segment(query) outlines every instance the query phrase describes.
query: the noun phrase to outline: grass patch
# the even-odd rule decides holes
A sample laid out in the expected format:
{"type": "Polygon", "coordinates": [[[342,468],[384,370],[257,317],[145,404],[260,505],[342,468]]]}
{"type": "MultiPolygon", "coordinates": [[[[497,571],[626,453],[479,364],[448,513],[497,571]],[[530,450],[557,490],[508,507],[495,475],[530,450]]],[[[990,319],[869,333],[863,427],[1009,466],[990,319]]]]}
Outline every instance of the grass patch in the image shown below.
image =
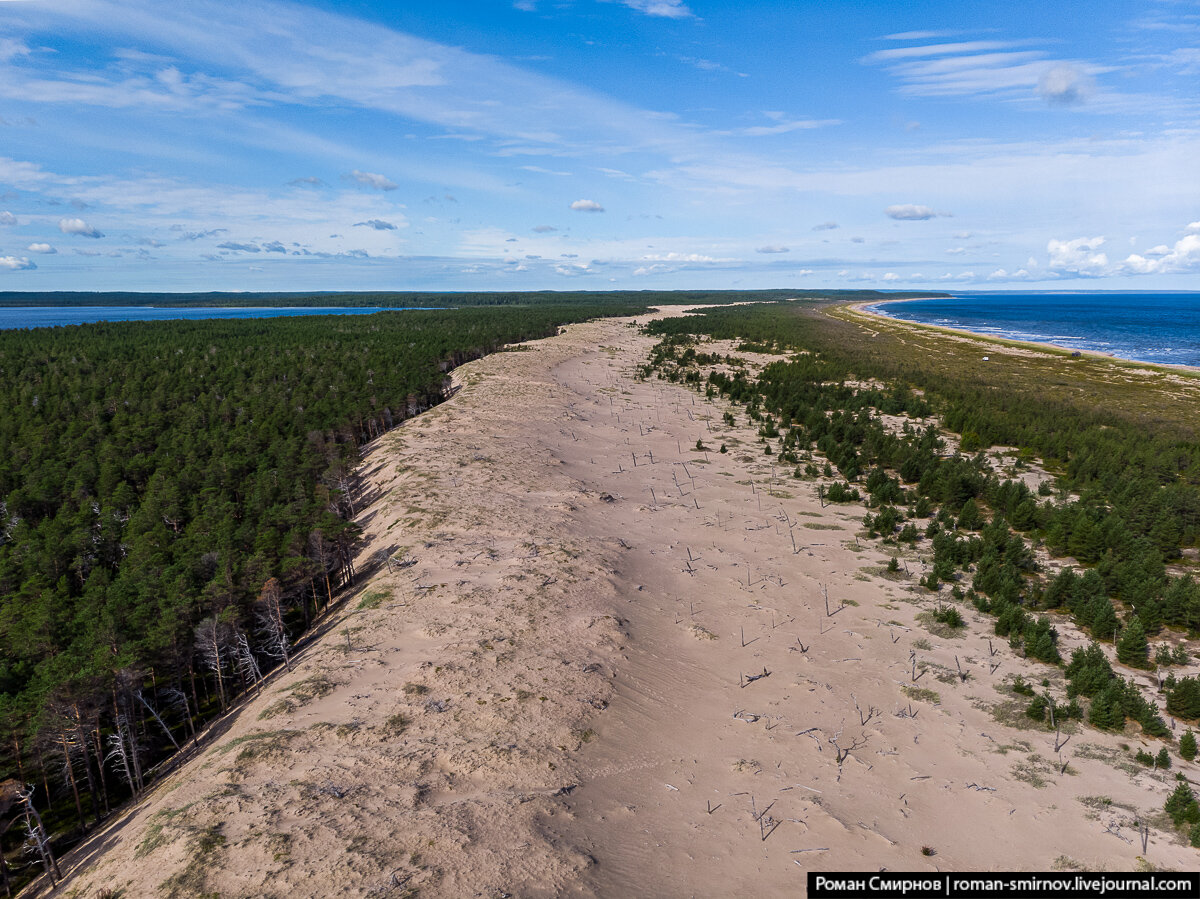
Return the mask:
{"type": "Polygon", "coordinates": [[[258,720],[266,720],[282,714],[291,712],[313,700],[331,694],[338,684],[325,674],[314,674],[280,691],[285,694],[284,697],[271,704],[258,715],[258,720]]]}
{"type": "Polygon", "coordinates": [[[357,607],[358,610],[370,610],[377,609],[382,603],[391,599],[392,595],[391,591],[370,591],[363,596],[357,607]]]}
{"type": "Polygon", "coordinates": [[[901,686],[901,692],[907,697],[915,701],[926,702],[933,704],[940,704],[940,695],[935,691],[931,689],[912,686],[908,685],[901,686]]]}
{"type": "Polygon", "coordinates": [[[159,887],[166,899],[209,899],[220,895],[206,891],[208,873],[215,865],[216,857],[226,844],[226,838],[221,832],[222,824],[217,823],[195,831],[188,845],[189,860],[187,866],[164,881],[159,887]]]}
{"type": "Polygon", "coordinates": [[[841,530],[843,529],[841,525],[816,522],[805,522],[801,524],[805,528],[815,530],[841,530]]]}

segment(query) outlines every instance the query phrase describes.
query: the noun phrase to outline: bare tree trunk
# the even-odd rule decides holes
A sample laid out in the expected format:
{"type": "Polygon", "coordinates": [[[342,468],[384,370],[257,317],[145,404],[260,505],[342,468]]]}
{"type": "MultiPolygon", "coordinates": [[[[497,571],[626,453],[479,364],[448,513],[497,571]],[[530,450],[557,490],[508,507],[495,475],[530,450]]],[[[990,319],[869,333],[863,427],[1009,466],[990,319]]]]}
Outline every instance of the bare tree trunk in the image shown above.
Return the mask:
{"type": "Polygon", "coordinates": [[[27,789],[20,797],[25,807],[25,821],[28,834],[41,858],[44,869],[53,886],[57,886],[57,882],[63,878],[54,857],[49,838],[46,832],[41,819],[32,801],[32,791],[27,789]]]}
{"type": "Polygon", "coordinates": [[[61,747],[64,759],[64,772],[71,788],[78,815],[80,832],[83,833],[86,829],[86,820],[83,813],[82,804],[76,779],[74,772],[68,740],[66,733],[59,733],[58,743],[61,747]]]}
{"type": "Polygon", "coordinates": [[[137,690],[135,694],[136,698],[146,707],[168,737],[175,748],[176,752],[180,752],[180,747],[169,728],[157,712],[144,697],[141,690],[137,690]]]}

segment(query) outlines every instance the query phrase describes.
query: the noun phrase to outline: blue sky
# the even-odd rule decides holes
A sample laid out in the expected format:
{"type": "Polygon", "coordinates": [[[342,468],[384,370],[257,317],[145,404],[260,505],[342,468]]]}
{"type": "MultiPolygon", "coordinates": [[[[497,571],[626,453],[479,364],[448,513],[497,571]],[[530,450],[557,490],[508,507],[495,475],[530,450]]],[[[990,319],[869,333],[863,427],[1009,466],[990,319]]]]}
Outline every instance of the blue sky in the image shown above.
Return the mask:
{"type": "Polygon", "coordinates": [[[681,288],[1200,289],[1200,1],[1028,3],[640,0],[510,0],[316,3],[107,0],[0,0],[0,290],[463,290],[681,288]]]}

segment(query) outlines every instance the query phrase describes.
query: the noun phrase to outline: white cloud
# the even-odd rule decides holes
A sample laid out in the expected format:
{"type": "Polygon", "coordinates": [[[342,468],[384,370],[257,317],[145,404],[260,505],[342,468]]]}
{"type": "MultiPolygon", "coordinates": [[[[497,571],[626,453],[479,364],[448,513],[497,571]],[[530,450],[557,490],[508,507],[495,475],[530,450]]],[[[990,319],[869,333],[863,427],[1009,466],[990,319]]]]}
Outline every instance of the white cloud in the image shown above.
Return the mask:
{"type": "Polygon", "coordinates": [[[777,254],[786,253],[790,251],[788,247],[784,246],[779,246],[770,245],[756,248],[755,252],[762,254],[777,254]]]}
{"type": "MultiPolygon", "coordinates": [[[[617,0],[623,5],[642,13],[652,16],[671,18],[684,18],[693,17],[694,13],[680,0],[617,0]]],[[[607,3],[613,0],[606,0],[607,3]]]]}
{"type": "Polygon", "coordinates": [[[940,213],[925,205],[909,204],[888,206],[884,211],[888,217],[898,220],[928,220],[941,215],[949,215],[945,213],[940,213]]]}
{"type": "Polygon", "coordinates": [[[59,221],[58,225],[61,232],[65,234],[81,236],[94,239],[101,238],[105,235],[94,227],[87,224],[81,219],[77,218],[64,218],[59,221]]]}
{"type": "Polygon", "coordinates": [[[1069,241],[1049,240],[1047,250],[1050,255],[1048,265],[1052,270],[1064,271],[1082,275],[1100,275],[1108,266],[1108,260],[1105,253],[1096,251],[1105,243],[1105,238],[1101,236],[1090,238],[1078,238],[1069,241]]]}
{"type": "Polygon", "coordinates": [[[0,225],[9,225],[9,226],[17,224],[17,219],[10,211],[4,211],[0,213],[0,225]]]}
{"type": "Polygon", "coordinates": [[[385,176],[381,174],[362,171],[355,169],[342,178],[353,181],[377,190],[385,191],[389,191],[397,189],[398,185],[391,181],[385,176]]]}
{"type": "Polygon", "coordinates": [[[577,211],[598,213],[607,211],[600,203],[587,199],[580,199],[573,202],[569,205],[570,209],[577,211]]]}
{"type": "Polygon", "coordinates": [[[896,281],[900,280],[900,276],[893,272],[887,272],[881,277],[885,281],[896,281]]]}
{"type": "Polygon", "coordinates": [[[1093,93],[1094,82],[1088,75],[1072,64],[1060,63],[1045,71],[1039,78],[1036,90],[1038,95],[1049,103],[1059,105],[1071,105],[1084,102],[1093,93]]]}
{"type": "Polygon", "coordinates": [[[1174,273],[1200,271],[1200,228],[1189,233],[1169,248],[1165,246],[1155,247],[1141,255],[1132,254],[1119,266],[1123,271],[1140,274],[1174,273]]]}
{"type": "Polygon", "coordinates": [[[958,247],[948,248],[944,251],[948,254],[953,255],[960,255],[966,253],[966,247],[958,247]]]}
{"type": "Polygon", "coordinates": [[[796,276],[803,276],[810,275],[815,273],[815,271],[811,269],[800,269],[792,273],[796,276]]]}
{"type": "Polygon", "coordinates": [[[32,243],[27,247],[27,251],[30,252],[48,255],[56,254],[58,250],[48,243],[32,243]]]}
{"type": "Polygon", "coordinates": [[[1185,233],[1190,234],[1200,234],[1200,221],[1196,221],[1191,223],[1187,225],[1185,229],[1185,233]]]}
{"type": "Polygon", "coordinates": [[[675,252],[669,252],[664,254],[657,254],[645,255],[641,258],[645,261],[661,262],[694,263],[708,263],[722,261],[713,257],[699,254],[686,254],[675,252]]]}
{"type": "Polygon", "coordinates": [[[545,168],[541,166],[533,165],[520,166],[523,170],[539,174],[545,174],[559,176],[569,176],[573,173],[566,171],[558,171],[545,168]]]}
{"type": "Polygon", "coordinates": [[[638,268],[633,271],[633,276],[645,276],[655,274],[669,273],[675,271],[675,267],[662,264],[654,264],[649,266],[643,266],[638,268]]]}
{"type": "Polygon", "coordinates": [[[37,268],[36,264],[24,257],[17,257],[11,256],[0,256],[0,269],[6,269],[11,271],[28,270],[32,270],[37,268]]]}
{"type": "Polygon", "coordinates": [[[720,134],[727,134],[734,133],[751,137],[780,135],[799,130],[812,130],[843,123],[841,119],[787,119],[784,113],[776,111],[767,111],[762,114],[777,123],[773,125],[747,127],[734,132],[716,132],[720,134]]]}

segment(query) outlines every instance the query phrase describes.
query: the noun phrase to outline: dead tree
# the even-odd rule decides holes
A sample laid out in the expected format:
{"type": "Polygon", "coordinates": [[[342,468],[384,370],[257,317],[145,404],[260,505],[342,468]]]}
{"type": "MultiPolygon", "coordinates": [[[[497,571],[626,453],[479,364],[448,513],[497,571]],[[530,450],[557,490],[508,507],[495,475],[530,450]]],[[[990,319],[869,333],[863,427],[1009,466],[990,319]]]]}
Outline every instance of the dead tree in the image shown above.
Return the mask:
{"type": "Polygon", "coordinates": [[[26,851],[39,857],[47,876],[54,887],[62,877],[50,843],[50,839],[32,799],[33,791],[31,787],[9,780],[0,785],[0,800],[11,795],[10,804],[14,801],[22,805],[22,812],[27,833],[26,851]]]}
{"type": "Polygon", "coordinates": [[[236,667],[243,680],[247,681],[258,689],[263,678],[261,670],[259,665],[246,636],[243,632],[238,631],[234,643],[233,650],[236,667]]]}
{"type": "Polygon", "coordinates": [[[232,627],[216,615],[201,622],[197,627],[195,633],[195,646],[204,665],[216,678],[221,709],[223,713],[227,706],[227,700],[224,679],[224,672],[227,662],[232,634],[232,627]]]}
{"type": "Polygon", "coordinates": [[[284,619],[283,589],[278,579],[272,577],[263,586],[256,608],[260,634],[264,637],[266,649],[269,654],[283,661],[286,669],[290,671],[290,643],[284,619]]]}
{"type": "Polygon", "coordinates": [[[844,747],[840,745],[840,742],[844,728],[843,726],[832,738],[827,738],[826,742],[835,748],[837,765],[841,766],[851,753],[867,744],[867,738],[863,735],[854,739],[849,746],[844,747]]]}

